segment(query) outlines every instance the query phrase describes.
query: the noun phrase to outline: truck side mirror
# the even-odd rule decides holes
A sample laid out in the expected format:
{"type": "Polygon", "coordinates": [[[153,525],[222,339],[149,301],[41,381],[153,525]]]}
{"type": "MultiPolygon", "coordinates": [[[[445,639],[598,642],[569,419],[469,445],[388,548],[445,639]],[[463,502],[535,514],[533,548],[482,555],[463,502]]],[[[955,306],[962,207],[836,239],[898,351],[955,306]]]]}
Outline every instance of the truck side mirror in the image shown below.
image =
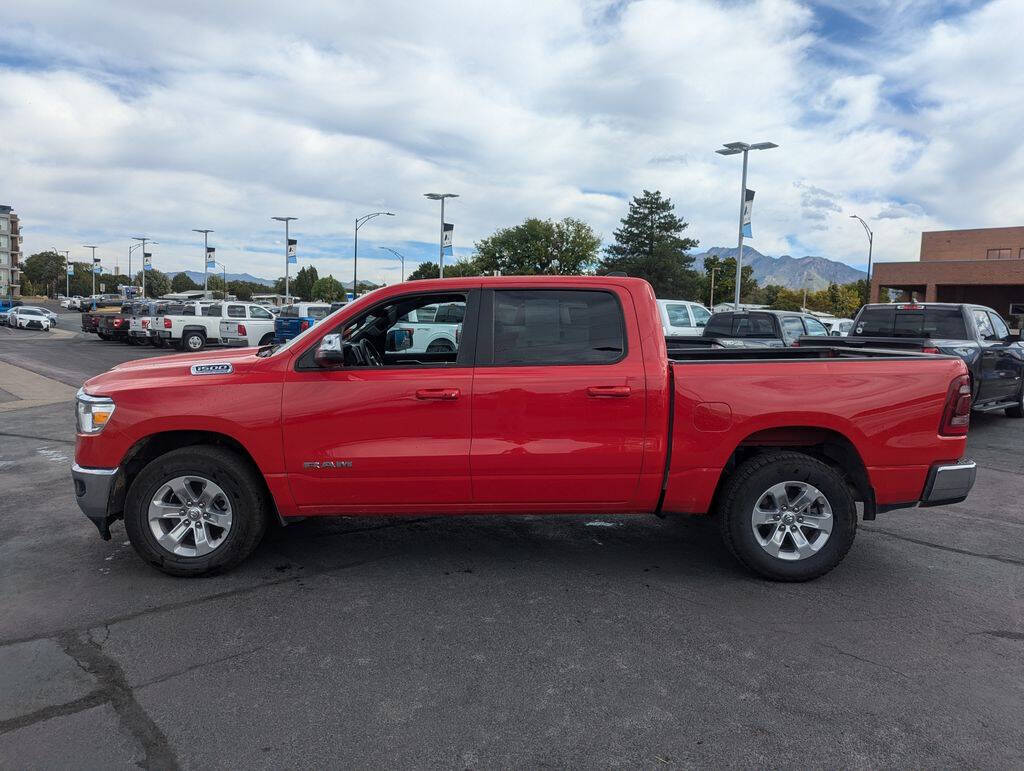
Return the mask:
{"type": "Polygon", "coordinates": [[[410,349],[413,345],[413,331],[405,328],[393,328],[387,332],[386,349],[389,352],[395,352],[410,349]]]}
{"type": "Polygon", "coordinates": [[[344,358],[343,345],[341,335],[337,334],[328,334],[323,337],[314,357],[315,362],[319,367],[327,369],[344,366],[344,358]]]}

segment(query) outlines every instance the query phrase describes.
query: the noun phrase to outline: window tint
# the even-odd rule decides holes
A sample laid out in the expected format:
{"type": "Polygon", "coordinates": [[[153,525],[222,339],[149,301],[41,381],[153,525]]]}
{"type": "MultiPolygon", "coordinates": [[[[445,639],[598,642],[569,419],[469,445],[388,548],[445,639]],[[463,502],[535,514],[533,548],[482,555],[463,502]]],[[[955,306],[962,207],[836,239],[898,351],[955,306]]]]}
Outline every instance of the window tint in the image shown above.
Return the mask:
{"type": "Polygon", "coordinates": [[[690,306],[691,313],[693,314],[695,325],[699,327],[705,325],[711,316],[711,312],[700,306],[690,306]]]}
{"type": "Polygon", "coordinates": [[[914,338],[957,339],[967,339],[966,327],[961,309],[957,307],[915,306],[883,306],[865,307],[859,315],[850,336],[870,336],[914,338]]]}
{"type": "Polygon", "coordinates": [[[596,364],[616,362],[625,353],[625,338],[622,312],[616,299],[611,293],[599,291],[510,290],[494,292],[493,346],[493,363],[497,365],[516,364],[596,364]]]}
{"type": "Polygon", "coordinates": [[[692,325],[689,313],[685,305],[677,304],[671,304],[665,306],[670,326],[681,327],[691,327],[692,325]]]}
{"type": "Polygon", "coordinates": [[[227,305],[227,316],[230,318],[246,318],[245,306],[239,305],[227,305]]]}
{"type": "Polygon", "coordinates": [[[249,306],[250,314],[251,318],[269,320],[273,319],[273,315],[266,309],[256,306],[249,306]]]}
{"type": "Polygon", "coordinates": [[[994,312],[989,313],[995,333],[996,339],[1005,340],[1009,335],[1009,329],[1000,316],[994,312]]]}
{"type": "Polygon", "coordinates": [[[433,319],[433,323],[437,323],[458,324],[463,322],[464,318],[465,308],[464,304],[445,304],[438,307],[433,319]]]}
{"type": "Polygon", "coordinates": [[[819,336],[828,336],[828,331],[824,325],[815,319],[805,317],[804,320],[808,335],[819,336]]]}
{"type": "Polygon", "coordinates": [[[326,317],[330,312],[330,306],[324,305],[318,305],[314,306],[308,306],[307,311],[307,315],[315,320],[320,320],[326,317]]]}
{"type": "Polygon", "coordinates": [[[703,336],[716,337],[759,338],[774,338],[776,335],[771,315],[763,313],[742,313],[727,312],[713,315],[708,322],[703,336]]]}
{"type": "Polygon", "coordinates": [[[202,315],[207,316],[214,317],[218,317],[222,316],[222,307],[220,304],[216,304],[205,307],[202,311],[202,315]]]}
{"type": "Polygon", "coordinates": [[[990,340],[994,338],[994,331],[988,313],[982,310],[974,309],[972,312],[979,334],[983,339],[990,340]]]}
{"type": "Polygon", "coordinates": [[[279,318],[297,318],[299,315],[299,310],[297,306],[293,305],[283,306],[279,314],[279,318]]]}
{"type": "Polygon", "coordinates": [[[788,338],[794,338],[798,337],[804,333],[804,326],[799,317],[786,316],[782,320],[783,334],[788,338]]]}

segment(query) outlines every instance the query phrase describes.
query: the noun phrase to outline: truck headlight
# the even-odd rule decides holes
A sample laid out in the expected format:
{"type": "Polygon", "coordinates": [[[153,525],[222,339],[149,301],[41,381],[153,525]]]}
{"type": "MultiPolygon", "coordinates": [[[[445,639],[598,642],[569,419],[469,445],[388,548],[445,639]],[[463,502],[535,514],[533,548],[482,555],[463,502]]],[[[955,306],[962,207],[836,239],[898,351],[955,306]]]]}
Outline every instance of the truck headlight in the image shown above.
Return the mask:
{"type": "Polygon", "coordinates": [[[76,395],[76,409],[77,431],[83,434],[98,434],[109,421],[115,410],[115,403],[108,397],[97,397],[86,394],[81,388],[76,395]]]}

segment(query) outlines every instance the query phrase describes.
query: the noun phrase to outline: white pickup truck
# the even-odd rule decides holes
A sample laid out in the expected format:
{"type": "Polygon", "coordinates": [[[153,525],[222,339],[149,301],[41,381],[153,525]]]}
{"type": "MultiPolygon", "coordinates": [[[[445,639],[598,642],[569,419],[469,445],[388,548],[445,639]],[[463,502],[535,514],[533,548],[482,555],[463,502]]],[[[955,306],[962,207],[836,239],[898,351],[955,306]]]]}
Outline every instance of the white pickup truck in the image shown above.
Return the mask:
{"type": "Polygon", "coordinates": [[[219,336],[222,344],[227,346],[250,347],[267,345],[274,341],[275,331],[275,315],[263,305],[253,304],[228,303],[227,308],[227,317],[220,320],[219,327],[219,336]]]}
{"type": "Polygon", "coordinates": [[[261,306],[252,303],[234,302],[230,301],[209,303],[194,301],[184,303],[180,312],[159,317],[155,323],[157,336],[168,343],[188,352],[196,352],[211,344],[218,344],[220,340],[220,323],[222,319],[248,318],[248,308],[257,308],[265,312],[261,306]]]}
{"type": "Polygon", "coordinates": [[[465,309],[464,303],[458,302],[425,306],[411,311],[401,318],[396,329],[404,331],[411,335],[411,345],[403,350],[407,353],[449,353],[457,351],[465,309]]]}

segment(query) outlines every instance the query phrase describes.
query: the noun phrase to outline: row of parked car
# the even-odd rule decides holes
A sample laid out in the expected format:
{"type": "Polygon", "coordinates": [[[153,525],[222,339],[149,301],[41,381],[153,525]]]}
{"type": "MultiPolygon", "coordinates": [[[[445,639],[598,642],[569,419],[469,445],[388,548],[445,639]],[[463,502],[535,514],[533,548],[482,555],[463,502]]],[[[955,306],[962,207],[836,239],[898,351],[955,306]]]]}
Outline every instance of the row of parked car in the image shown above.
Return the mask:
{"type": "Polygon", "coordinates": [[[58,326],[58,315],[47,309],[35,306],[27,306],[18,300],[0,299],[0,326],[8,326],[19,329],[31,329],[48,331],[58,326]]]}

